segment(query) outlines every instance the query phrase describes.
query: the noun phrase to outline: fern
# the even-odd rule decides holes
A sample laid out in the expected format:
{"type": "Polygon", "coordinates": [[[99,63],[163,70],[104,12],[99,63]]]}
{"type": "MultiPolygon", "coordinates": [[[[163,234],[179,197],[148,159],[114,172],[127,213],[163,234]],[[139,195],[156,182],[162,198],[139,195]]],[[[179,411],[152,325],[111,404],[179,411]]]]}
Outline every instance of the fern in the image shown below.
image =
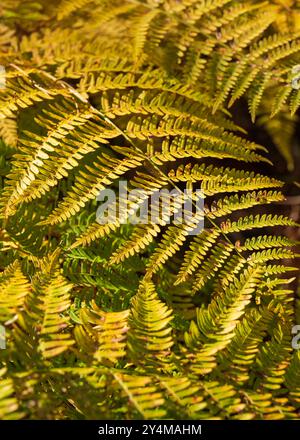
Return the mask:
{"type": "Polygon", "coordinates": [[[5,331],[6,347],[0,350],[0,418],[5,419],[273,419],[294,419],[299,417],[299,352],[292,347],[292,328],[299,320],[298,276],[297,271],[299,214],[292,202],[297,195],[297,128],[300,99],[298,70],[300,63],[299,2],[288,9],[280,1],[190,0],[133,1],[129,0],[58,0],[54,2],[9,0],[0,9],[0,148],[1,154],[0,195],[0,329],[5,331]],[[97,196],[109,188],[115,195],[105,223],[99,222],[97,196]],[[183,222],[176,221],[187,201],[190,207],[183,222]],[[131,197],[125,196],[119,183],[126,181],[131,197]],[[141,222],[133,222],[133,214],[139,214],[141,222]],[[177,192],[170,201],[168,191],[177,192]]]}

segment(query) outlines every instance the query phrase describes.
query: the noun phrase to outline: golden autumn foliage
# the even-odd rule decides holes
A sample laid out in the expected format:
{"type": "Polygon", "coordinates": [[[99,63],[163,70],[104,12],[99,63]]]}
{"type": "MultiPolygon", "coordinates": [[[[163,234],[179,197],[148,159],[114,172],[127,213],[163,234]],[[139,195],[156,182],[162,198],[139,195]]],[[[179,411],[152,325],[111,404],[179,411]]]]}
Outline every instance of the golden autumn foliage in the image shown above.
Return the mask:
{"type": "MultiPolygon", "coordinates": [[[[300,101],[300,2],[291,0],[52,0],[7,0],[0,5],[0,139],[1,158],[0,237],[0,322],[6,333],[6,348],[0,351],[0,419],[273,419],[298,418],[300,403],[300,351],[292,349],[292,327],[300,321],[296,276],[297,240],[285,232],[299,227],[296,219],[279,211],[285,199],[284,181],[272,172],[272,156],[267,144],[249,134],[241,122],[240,108],[247,107],[248,127],[259,133],[266,133],[291,172],[294,168],[293,144],[296,134],[300,101]],[[129,207],[139,206],[158,189],[189,188],[194,196],[199,188],[206,200],[199,218],[180,224],[165,221],[135,224],[112,221],[104,225],[96,222],[97,196],[102,189],[115,188],[120,180],[127,180],[129,188],[142,190],[129,207]],[[196,235],[189,234],[199,220],[204,221],[204,229],[196,235]]],[[[172,216],[184,202],[179,198],[172,208],[172,216]]],[[[116,208],[123,203],[121,194],[115,201],[116,208]]]]}

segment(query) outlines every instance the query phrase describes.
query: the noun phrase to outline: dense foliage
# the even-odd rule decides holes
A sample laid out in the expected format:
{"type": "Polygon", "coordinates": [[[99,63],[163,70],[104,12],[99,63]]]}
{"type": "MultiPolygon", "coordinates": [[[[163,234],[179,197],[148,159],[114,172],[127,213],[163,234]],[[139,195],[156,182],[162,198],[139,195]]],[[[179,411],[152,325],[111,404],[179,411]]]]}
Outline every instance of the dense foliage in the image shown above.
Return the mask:
{"type": "MultiPolygon", "coordinates": [[[[0,6],[0,125],[1,173],[0,322],[6,333],[6,348],[0,351],[0,419],[95,419],[174,418],[267,419],[298,418],[300,403],[300,352],[292,347],[292,327],[300,321],[297,293],[297,219],[284,212],[286,178],[273,171],[273,157],[286,162],[286,174],[293,171],[300,95],[300,2],[295,0],[52,0],[4,0],[0,6]],[[114,205],[127,204],[126,216],[160,188],[190,189],[194,202],[199,188],[206,197],[202,212],[180,224],[162,218],[158,225],[149,219],[142,225],[114,220],[100,225],[96,218],[98,192],[109,187],[117,192],[119,179],[126,180],[130,189],[141,189],[134,200],[124,201],[120,193],[114,205]],[[205,216],[203,230],[196,235],[189,234],[205,216]]],[[[183,202],[179,197],[171,207],[172,216],[183,202]]]]}

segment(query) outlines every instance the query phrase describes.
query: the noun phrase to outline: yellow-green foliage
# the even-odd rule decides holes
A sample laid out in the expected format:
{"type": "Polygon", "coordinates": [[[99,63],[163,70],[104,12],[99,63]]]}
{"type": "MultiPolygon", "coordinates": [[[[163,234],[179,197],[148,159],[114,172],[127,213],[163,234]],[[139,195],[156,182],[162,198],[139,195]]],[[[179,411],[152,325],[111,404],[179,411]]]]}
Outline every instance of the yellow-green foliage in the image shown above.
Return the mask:
{"type": "MultiPolygon", "coordinates": [[[[299,227],[295,221],[280,213],[277,202],[283,202],[282,182],[270,174],[272,160],[266,147],[257,143],[231,118],[235,103],[247,102],[253,127],[267,131],[292,170],[294,161],[291,151],[300,98],[295,69],[300,63],[300,1],[265,0],[80,0],[7,0],[0,5],[0,63],[4,68],[0,78],[1,220],[0,324],[6,329],[6,349],[0,351],[0,419],[206,418],[221,419],[269,419],[298,418],[300,403],[300,356],[291,346],[291,330],[296,321],[292,272],[296,242],[285,236],[285,228],[299,227]],[[141,204],[158,189],[189,187],[194,198],[199,188],[206,198],[203,212],[184,224],[161,222],[132,225],[112,220],[103,226],[96,222],[96,197],[103,188],[115,188],[120,179],[127,180],[130,189],[143,189],[128,208],[141,204]],[[204,216],[205,229],[194,237],[188,234],[204,216]]],[[[171,208],[173,215],[184,202],[180,196],[171,208]]]]}

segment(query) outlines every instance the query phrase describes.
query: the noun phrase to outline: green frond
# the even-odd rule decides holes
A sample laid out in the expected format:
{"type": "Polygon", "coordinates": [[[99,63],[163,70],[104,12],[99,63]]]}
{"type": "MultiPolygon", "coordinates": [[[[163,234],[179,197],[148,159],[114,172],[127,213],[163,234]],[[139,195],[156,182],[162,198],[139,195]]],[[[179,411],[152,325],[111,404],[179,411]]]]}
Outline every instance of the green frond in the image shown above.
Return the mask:
{"type": "Polygon", "coordinates": [[[89,308],[81,308],[79,320],[83,323],[81,325],[77,325],[75,329],[75,337],[81,349],[85,353],[92,354],[94,359],[101,363],[105,363],[105,360],[113,364],[120,358],[124,357],[125,353],[126,339],[126,334],[128,331],[128,321],[129,309],[121,312],[105,312],[99,309],[99,308],[94,301],[89,308]]]}
{"type": "Polygon", "coordinates": [[[197,324],[193,323],[190,328],[189,332],[185,333],[185,339],[187,346],[195,349],[198,347],[195,359],[199,358],[199,363],[193,364],[193,370],[200,373],[206,371],[205,363],[202,358],[206,358],[210,359],[210,363],[207,367],[211,370],[215,364],[213,360],[216,353],[225,348],[233,338],[235,334],[235,329],[241,317],[244,315],[246,306],[250,303],[252,295],[262,276],[262,269],[254,266],[250,266],[242,272],[239,278],[235,278],[234,282],[222,292],[217,293],[216,297],[212,300],[207,309],[199,309],[197,313],[197,324]]]}
{"type": "Polygon", "coordinates": [[[300,379],[299,372],[300,354],[299,350],[297,350],[293,353],[293,357],[291,362],[286,373],[285,380],[286,386],[288,387],[292,400],[295,404],[298,408],[299,407],[300,401],[300,379]]]}
{"type": "Polygon", "coordinates": [[[220,353],[220,364],[225,366],[220,368],[226,368],[225,365],[230,366],[230,375],[233,381],[238,384],[243,385],[250,380],[251,372],[251,368],[255,362],[256,357],[262,347],[263,341],[266,336],[272,322],[272,321],[276,319],[276,315],[272,309],[264,308],[259,309],[249,309],[242,320],[238,323],[234,337],[224,351],[220,353]]]}
{"type": "Polygon", "coordinates": [[[72,287],[64,277],[60,274],[55,262],[58,256],[54,254],[42,260],[38,269],[32,280],[30,293],[26,298],[26,302],[24,306],[24,311],[17,321],[15,333],[12,337],[17,339],[15,344],[20,345],[20,350],[25,349],[26,344],[30,344],[32,353],[37,353],[33,356],[41,357],[46,359],[57,356],[67,350],[74,342],[68,330],[70,327],[70,320],[66,313],[70,307],[70,291],[72,287]]]}
{"type": "Polygon", "coordinates": [[[74,12],[76,12],[90,4],[93,4],[94,2],[90,0],[80,0],[72,1],[68,0],[64,0],[60,2],[59,7],[58,7],[56,12],[57,14],[58,20],[62,20],[69,16],[74,12]]]}
{"type": "Polygon", "coordinates": [[[25,302],[26,298],[30,293],[31,288],[29,282],[22,272],[20,264],[18,260],[7,267],[4,272],[1,273],[0,278],[1,287],[0,288],[0,322],[4,323],[13,319],[17,318],[19,313],[21,312],[25,302]]]}
{"type": "Polygon", "coordinates": [[[186,240],[188,235],[198,228],[200,223],[203,221],[203,213],[201,212],[194,215],[189,214],[188,218],[184,218],[178,225],[174,224],[173,226],[168,227],[161,240],[157,247],[151,256],[147,265],[147,269],[146,276],[150,277],[160,269],[166,262],[169,258],[177,252],[186,240]]]}
{"type": "Polygon", "coordinates": [[[256,215],[255,217],[251,216],[242,217],[236,222],[226,221],[221,224],[222,231],[226,234],[240,231],[244,230],[248,230],[256,228],[270,227],[277,226],[297,226],[297,223],[289,218],[282,215],[268,215],[264,214],[262,215],[256,215]]]}
{"type": "Polygon", "coordinates": [[[201,269],[196,272],[194,279],[193,288],[193,292],[197,292],[199,290],[211,279],[215,276],[226,261],[230,256],[234,250],[234,246],[230,243],[222,243],[222,242],[213,247],[211,254],[206,258],[205,262],[201,265],[201,269]]]}
{"type": "Polygon", "coordinates": [[[97,197],[101,190],[105,189],[106,185],[110,184],[132,168],[135,168],[141,164],[142,159],[132,156],[123,160],[115,159],[105,154],[103,154],[100,158],[89,166],[88,165],[79,173],[73,188],[71,192],[66,197],[64,201],[50,215],[46,221],[47,224],[55,224],[67,219],[72,215],[79,211],[88,201],[97,197]]]}
{"type": "Polygon", "coordinates": [[[152,420],[275,420],[299,418],[300,396],[298,328],[300,314],[298,264],[299,252],[298,165],[298,117],[300,102],[300,2],[289,0],[179,0],[57,0],[51,5],[45,0],[6,0],[0,8],[0,223],[0,419],[57,420],[152,420]]]}
{"type": "Polygon", "coordinates": [[[273,399],[271,393],[265,392],[260,392],[248,390],[243,393],[244,397],[248,404],[248,409],[254,411],[257,415],[257,419],[266,420],[271,420],[294,419],[293,415],[291,411],[291,407],[287,405],[287,399],[283,398],[273,399]]]}
{"type": "Polygon", "coordinates": [[[0,119],[13,117],[16,111],[27,108],[45,100],[53,100],[58,95],[65,95],[69,93],[66,90],[60,87],[52,87],[48,84],[44,84],[45,81],[41,78],[37,82],[28,75],[24,75],[23,72],[13,71],[12,75],[7,74],[6,83],[6,87],[2,89],[0,95],[1,99],[0,112],[0,119]]]}
{"type": "Polygon", "coordinates": [[[279,236],[263,235],[265,236],[252,237],[245,240],[244,245],[240,246],[240,250],[257,250],[271,248],[296,246],[296,242],[291,240],[288,238],[284,236],[279,236]]]}
{"type": "Polygon", "coordinates": [[[15,119],[13,118],[6,118],[4,119],[0,119],[0,137],[3,141],[3,142],[12,147],[16,147],[17,145],[18,136],[17,131],[17,124],[15,119]]]}
{"type": "Polygon", "coordinates": [[[0,416],[1,420],[14,420],[18,419],[22,417],[22,412],[17,411],[19,406],[17,398],[14,395],[15,392],[12,379],[7,379],[3,378],[3,371],[0,371],[2,373],[0,376],[0,416]]]}
{"type": "Polygon", "coordinates": [[[129,355],[137,362],[142,364],[146,362],[159,365],[167,362],[171,354],[170,350],[173,345],[172,330],[170,323],[172,319],[172,310],[167,307],[162,301],[158,299],[154,284],[150,282],[144,281],[140,286],[136,296],[132,298],[131,309],[129,320],[128,343],[129,355]]]}
{"type": "Polygon", "coordinates": [[[206,256],[210,248],[216,243],[216,239],[219,237],[220,233],[217,229],[208,231],[204,230],[199,236],[194,239],[190,245],[190,248],[185,253],[183,262],[177,277],[175,284],[178,284],[185,281],[198,267],[202,263],[206,256]]]}
{"type": "Polygon", "coordinates": [[[260,118],[260,122],[265,126],[273,141],[279,151],[285,159],[289,170],[293,170],[295,165],[291,146],[293,139],[295,135],[297,124],[297,117],[289,115],[286,111],[282,111],[279,116],[266,120],[266,118],[260,118]]]}
{"type": "Polygon", "coordinates": [[[151,378],[144,376],[135,376],[123,375],[117,372],[114,376],[115,381],[118,383],[121,394],[127,399],[129,399],[139,416],[144,419],[154,418],[154,419],[163,417],[165,415],[165,411],[163,408],[164,399],[162,394],[151,378]]]}
{"type": "Polygon", "coordinates": [[[258,191],[248,192],[244,194],[238,195],[225,196],[224,198],[220,198],[217,202],[212,204],[209,209],[207,208],[206,214],[208,218],[212,219],[221,217],[232,213],[238,210],[248,209],[261,204],[269,204],[275,202],[283,201],[284,197],[282,193],[277,191],[264,191],[258,191]]]}
{"type": "Polygon", "coordinates": [[[288,324],[286,323],[279,322],[273,329],[272,335],[269,341],[265,343],[258,355],[256,361],[255,369],[261,374],[261,379],[257,378],[257,385],[267,390],[278,390],[284,381],[284,376],[289,364],[292,349],[290,339],[290,329],[288,324]]]}

